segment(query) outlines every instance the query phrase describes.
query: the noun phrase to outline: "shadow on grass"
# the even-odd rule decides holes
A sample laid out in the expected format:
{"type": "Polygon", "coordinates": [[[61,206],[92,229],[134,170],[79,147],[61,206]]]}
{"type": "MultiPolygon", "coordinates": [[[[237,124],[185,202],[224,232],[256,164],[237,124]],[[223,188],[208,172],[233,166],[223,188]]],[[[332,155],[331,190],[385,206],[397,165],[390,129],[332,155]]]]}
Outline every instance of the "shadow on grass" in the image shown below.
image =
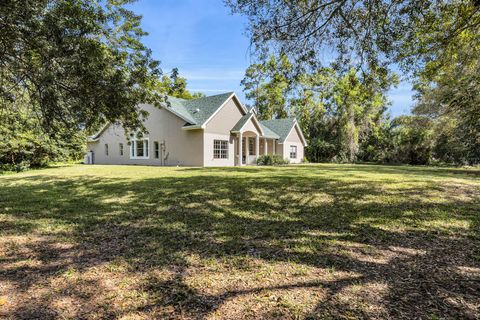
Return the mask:
{"type": "MultiPolygon", "coordinates": [[[[456,272],[463,267],[479,268],[479,199],[475,196],[452,198],[439,202],[427,202],[438,181],[421,188],[403,187],[388,196],[378,181],[342,180],[307,173],[321,173],[325,168],[302,166],[282,168],[244,168],[178,169],[193,175],[151,178],[136,180],[117,178],[76,177],[72,179],[43,175],[22,177],[22,183],[12,183],[15,177],[8,177],[0,192],[0,236],[40,234],[40,239],[25,244],[23,250],[12,249],[0,259],[0,278],[8,280],[16,292],[28,293],[35,286],[51,286],[50,280],[72,268],[78,272],[121,259],[132,273],[148,275],[143,282],[135,285],[135,289],[148,294],[148,300],[139,306],[121,310],[105,302],[100,309],[92,310],[92,306],[105,285],[97,279],[57,288],[54,295],[48,292],[17,303],[7,316],[22,318],[60,318],[54,302],[61,295],[78,299],[83,311],[75,316],[82,317],[94,312],[104,317],[120,317],[123,313],[140,312],[154,315],[158,307],[171,307],[174,317],[204,318],[215,311],[227,300],[252,293],[299,288],[322,288],[328,296],[310,309],[313,317],[369,317],[368,312],[360,306],[337,299],[336,295],[349,287],[378,283],[385,283],[389,290],[377,304],[384,310],[384,316],[396,318],[432,317],[475,318],[480,290],[478,274],[456,272]],[[295,281],[285,284],[224,291],[218,294],[208,294],[188,284],[185,280],[191,254],[201,260],[253,258],[268,262],[294,263],[313,268],[331,269],[356,275],[331,280],[295,281]],[[451,218],[467,222],[471,229],[433,224],[451,218]],[[393,255],[381,263],[373,257],[375,251],[393,255]],[[168,280],[154,275],[157,270],[168,270],[172,274],[168,280]],[[63,239],[70,245],[58,245],[63,239]],[[23,263],[33,259],[38,263],[23,263]]],[[[343,170],[332,167],[325,169],[366,174],[376,172],[400,174],[422,174],[398,167],[346,166],[343,170]]],[[[451,174],[441,171],[440,176],[451,174]]],[[[438,174],[435,170],[426,175],[438,174]]]]}

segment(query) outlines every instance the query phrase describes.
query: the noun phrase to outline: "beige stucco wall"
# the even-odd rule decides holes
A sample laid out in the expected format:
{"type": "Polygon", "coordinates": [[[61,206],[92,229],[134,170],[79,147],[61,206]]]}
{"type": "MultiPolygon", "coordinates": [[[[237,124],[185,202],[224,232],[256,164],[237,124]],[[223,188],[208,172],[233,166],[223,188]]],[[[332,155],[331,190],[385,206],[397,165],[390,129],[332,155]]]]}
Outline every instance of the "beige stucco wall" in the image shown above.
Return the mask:
{"type": "Polygon", "coordinates": [[[206,133],[229,134],[230,131],[244,114],[241,110],[241,108],[232,97],[225,104],[214,116],[211,120],[206,123],[205,129],[204,129],[206,133]]]}
{"type": "Polygon", "coordinates": [[[214,116],[211,120],[207,122],[204,130],[203,141],[204,148],[203,161],[203,166],[235,166],[235,141],[234,137],[230,132],[231,130],[244,114],[241,110],[241,108],[234,99],[230,99],[214,116]],[[228,153],[228,159],[213,159],[213,150],[214,140],[229,140],[228,153]]]}
{"type": "Polygon", "coordinates": [[[304,144],[303,144],[298,131],[298,126],[294,126],[293,130],[290,133],[285,140],[283,144],[282,153],[281,153],[285,159],[287,159],[292,163],[300,163],[303,161],[304,155],[304,144]],[[290,159],[290,146],[291,146],[293,145],[297,146],[297,157],[294,159],[290,159]]]}
{"type": "Polygon", "coordinates": [[[162,160],[154,158],[154,141],[165,142],[165,155],[168,155],[165,165],[173,166],[177,165],[188,166],[203,166],[203,130],[182,130],[185,121],[166,110],[157,108],[151,105],[141,105],[142,108],[149,112],[149,115],[145,122],[145,126],[149,132],[144,138],[149,138],[149,159],[130,159],[130,148],[124,129],[119,125],[110,125],[100,136],[98,142],[88,143],[87,147],[94,152],[95,164],[126,164],[149,165],[162,165],[162,160]],[[119,148],[119,143],[123,143],[124,147],[124,155],[120,156],[119,148]],[[109,144],[109,155],[105,156],[105,144],[109,144]]]}

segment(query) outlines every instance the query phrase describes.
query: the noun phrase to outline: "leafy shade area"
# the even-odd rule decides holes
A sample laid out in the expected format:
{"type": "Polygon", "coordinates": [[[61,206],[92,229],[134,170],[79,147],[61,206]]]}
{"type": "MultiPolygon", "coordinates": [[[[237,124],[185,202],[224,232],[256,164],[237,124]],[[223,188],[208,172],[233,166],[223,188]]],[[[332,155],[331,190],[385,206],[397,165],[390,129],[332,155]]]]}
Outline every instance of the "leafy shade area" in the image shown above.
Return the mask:
{"type": "Polygon", "coordinates": [[[16,319],[105,318],[132,319],[172,318],[193,319],[269,319],[274,318],[343,319],[370,318],[475,319],[480,312],[480,172],[476,170],[365,165],[326,165],[231,168],[170,168],[127,166],[76,166],[41,170],[0,177],[0,317],[16,319]]]}

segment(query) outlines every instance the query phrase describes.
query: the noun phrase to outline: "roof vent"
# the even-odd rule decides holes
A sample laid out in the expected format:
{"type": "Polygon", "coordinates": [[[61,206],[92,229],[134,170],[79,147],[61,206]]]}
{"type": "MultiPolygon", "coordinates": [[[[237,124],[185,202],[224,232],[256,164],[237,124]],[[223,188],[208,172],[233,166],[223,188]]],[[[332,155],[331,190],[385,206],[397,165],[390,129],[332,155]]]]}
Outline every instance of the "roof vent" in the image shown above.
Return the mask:
{"type": "Polygon", "coordinates": [[[195,109],[195,113],[197,113],[201,110],[198,108],[197,108],[195,109]]]}

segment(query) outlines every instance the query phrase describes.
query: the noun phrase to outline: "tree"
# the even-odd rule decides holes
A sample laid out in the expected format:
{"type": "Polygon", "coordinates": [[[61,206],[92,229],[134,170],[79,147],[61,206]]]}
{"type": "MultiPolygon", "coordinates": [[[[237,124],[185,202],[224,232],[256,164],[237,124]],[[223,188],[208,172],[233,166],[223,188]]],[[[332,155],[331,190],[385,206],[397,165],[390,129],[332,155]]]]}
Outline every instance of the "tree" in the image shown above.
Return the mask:
{"type": "Polygon", "coordinates": [[[39,119],[33,112],[28,96],[17,95],[16,101],[7,109],[0,109],[0,135],[2,138],[0,141],[0,171],[4,169],[10,170],[13,169],[19,171],[27,168],[31,166],[36,167],[42,166],[54,161],[77,160],[83,157],[84,153],[86,136],[83,130],[79,131],[65,130],[59,130],[55,132],[46,133],[40,125],[39,119]]]}
{"type": "Polygon", "coordinates": [[[390,154],[389,161],[392,162],[417,165],[422,165],[429,164],[432,160],[433,143],[432,134],[432,130],[433,124],[431,120],[426,117],[416,116],[401,116],[394,119],[391,126],[394,148],[390,154]]]}
{"type": "MultiPolygon", "coordinates": [[[[325,112],[310,112],[311,118],[317,124],[308,126],[313,128],[319,125],[325,126],[325,121],[320,122],[316,119],[320,114],[327,119],[327,132],[322,133],[328,135],[328,141],[335,146],[335,157],[339,160],[352,162],[356,161],[360,151],[360,144],[371,131],[385,112],[388,101],[386,97],[386,92],[390,85],[396,83],[396,77],[387,77],[385,73],[379,73],[375,76],[362,77],[360,73],[353,69],[344,74],[336,72],[332,69],[324,69],[323,73],[314,76],[317,82],[314,87],[321,91],[321,105],[325,108],[325,112]]],[[[308,118],[304,117],[304,121],[308,122],[308,118]]]]}
{"type": "Polygon", "coordinates": [[[170,76],[164,75],[155,85],[155,89],[160,93],[174,97],[188,100],[193,99],[204,97],[204,94],[198,92],[193,94],[186,89],[187,85],[187,81],[186,78],[180,77],[179,73],[178,68],[174,68],[171,72],[170,76]]]}
{"type": "Polygon", "coordinates": [[[465,30],[477,32],[480,25],[480,1],[400,0],[315,0],[290,1],[278,0],[262,1],[240,0],[224,0],[234,13],[244,14],[249,20],[248,33],[256,53],[261,57],[265,57],[267,52],[275,51],[285,53],[297,65],[307,64],[316,67],[323,56],[332,53],[339,58],[337,68],[350,67],[350,63],[367,70],[394,63],[401,63],[405,69],[414,69],[427,61],[436,59],[455,43],[465,30]]]}
{"type": "Polygon", "coordinates": [[[334,159],[353,162],[358,158],[360,143],[385,111],[388,104],[386,93],[389,87],[397,81],[396,76],[389,76],[385,69],[378,68],[368,76],[353,69],[345,73],[336,71],[332,68],[320,68],[313,72],[304,72],[300,74],[293,72],[292,65],[285,54],[279,57],[271,56],[267,61],[251,65],[247,70],[246,76],[242,82],[247,98],[251,99],[260,119],[282,118],[288,116],[296,116],[305,132],[305,136],[309,143],[307,150],[307,156],[313,161],[334,159]]]}
{"type": "Polygon", "coordinates": [[[0,109],[11,110],[20,95],[27,95],[33,109],[32,114],[39,116],[39,123],[48,132],[70,129],[75,131],[81,128],[92,128],[101,123],[120,121],[126,129],[135,129],[141,126],[141,114],[137,106],[140,102],[158,103],[161,97],[152,90],[152,84],[159,75],[158,62],[152,59],[150,50],[142,44],[141,39],[146,33],[140,27],[141,17],[126,9],[126,5],[133,1],[127,0],[101,0],[97,1],[79,0],[3,0],[0,5],[0,39],[2,50],[0,50],[1,77],[0,90],[0,109]]]}
{"type": "Polygon", "coordinates": [[[479,32],[473,33],[464,32],[458,42],[448,50],[448,61],[436,60],[429,62],[423,70],[419,73],[419,77],[415,87],[417,91],[417,103],[413,111],[416,115],[424,115],[435,121],[435,138],[436,142],[435,151],[436,157],[445,162],[450,162],[472,164],[480,163],[480,36],[479,32]]]}
{"type": "Polygon", "coordinates": [[[244,89],[247,98],[252,100],[258,112],[259,119],[266,120],[277,118],[283,118],[287,116],[286,105],[287,101],[286,99],[293,81],[291,73],[292,71],[292,66],[286,55],[280,55],[278,58],[274,56],[270,56],[268,60],[262,63],[253,64],[247,68],[245,76],[241,83],[244,89]]]}

